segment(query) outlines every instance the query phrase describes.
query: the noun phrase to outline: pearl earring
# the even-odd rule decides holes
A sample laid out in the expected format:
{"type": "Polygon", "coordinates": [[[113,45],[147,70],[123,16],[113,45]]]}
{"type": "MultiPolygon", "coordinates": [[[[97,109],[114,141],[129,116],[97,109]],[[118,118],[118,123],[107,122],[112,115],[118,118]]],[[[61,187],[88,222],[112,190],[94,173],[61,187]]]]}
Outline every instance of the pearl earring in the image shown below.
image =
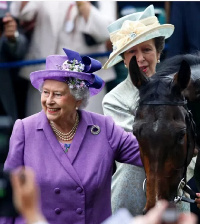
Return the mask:
{"type": "Polygon", "coordinates": [[[127,65],[125,64],[124,65],[127,69],[127,65]]]}
{"type": "Polygon", "coordinates": [[[76,110],[78,110],[78,107],[76,107],[76,110]]]}
{"type": "Polygon", "coordinates": [[[158,58],[157,63],[160,63],[160,60],[158,58]]]}

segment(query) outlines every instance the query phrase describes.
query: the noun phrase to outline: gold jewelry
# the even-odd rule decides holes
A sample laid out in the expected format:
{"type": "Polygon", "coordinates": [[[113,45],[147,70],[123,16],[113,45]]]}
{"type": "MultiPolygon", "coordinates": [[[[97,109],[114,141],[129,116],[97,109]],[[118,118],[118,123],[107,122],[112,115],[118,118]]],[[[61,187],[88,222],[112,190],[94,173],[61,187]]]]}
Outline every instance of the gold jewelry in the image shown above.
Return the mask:
{"type": "Polygon", "coordinates": [[[72,140],[76,132],[79,122],[79,116],[77,112],[75,123],[73,127],[70,132],[66,133],[67,134],[63,133],[57,129],[54,125],[53,121],[50,121],[50,124],[53,130],[53,131],[58,138],[64,141],[68,141],[72,140]]]}

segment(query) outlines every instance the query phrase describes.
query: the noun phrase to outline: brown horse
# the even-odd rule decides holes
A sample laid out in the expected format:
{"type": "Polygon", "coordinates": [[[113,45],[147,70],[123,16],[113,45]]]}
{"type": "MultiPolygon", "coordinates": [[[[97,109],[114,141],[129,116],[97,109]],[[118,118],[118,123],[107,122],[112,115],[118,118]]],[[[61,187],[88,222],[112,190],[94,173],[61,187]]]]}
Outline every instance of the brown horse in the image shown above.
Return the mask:
{"type": "Polygon", "coordinates": [[[166,67],[149,78],[139,70],[135,57],[133,57],[130,62],[129,70],[132,82],[139,89],[140,99],[136,114],[133,128],[133,132],[139,143],[141,156],[146,174],[146,205],[144,211],[145,212],[154,206],[156,201],[160,199],[165,199],[173,202],[177,193],[177,189],[180,182],[186,175],[186,169],[192,158],[195,146],[195,137],[194,128],[191,116],[186,106],[187,102],[184,97],[183,93],[191,84],[191,74],[190,65],[184,60],[175,63],[174,69],[170,70],[166,67]],[[178,65],[179,69],[176,70],[178,65]]]}

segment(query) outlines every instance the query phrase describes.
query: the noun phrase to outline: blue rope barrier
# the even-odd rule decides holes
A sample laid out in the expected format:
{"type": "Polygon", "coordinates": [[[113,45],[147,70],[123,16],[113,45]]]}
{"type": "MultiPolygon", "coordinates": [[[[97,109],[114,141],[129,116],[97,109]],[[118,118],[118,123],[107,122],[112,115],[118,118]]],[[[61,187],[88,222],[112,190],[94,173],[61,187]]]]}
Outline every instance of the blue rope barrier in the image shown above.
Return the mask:
{"type": "MultiPolygon", "coordinates": [[[[46,59],[38,59],[36,60],[19,60],[21,61],[8,62],[0,63],[0,68],[9,68],[20,67],[34,65],[38,64],[42,64],[46,62],[46,59]]],[[[87,56],[94,58],[109,56],[111,52],[105,52],[103,53],[99,53],[87,54],[87,56]]],[[[84,56],[83,54],[82,56],[84,56]]]]}
{"type": "Polygon", "coordinates": [[[9,68],[20,67],[30,65],[41,64],[45,63],[46,59],[41,59],[39,60],[26,60],[25,62],[25,60],[10,62],[0,63],[0,68],[9,68]]]}

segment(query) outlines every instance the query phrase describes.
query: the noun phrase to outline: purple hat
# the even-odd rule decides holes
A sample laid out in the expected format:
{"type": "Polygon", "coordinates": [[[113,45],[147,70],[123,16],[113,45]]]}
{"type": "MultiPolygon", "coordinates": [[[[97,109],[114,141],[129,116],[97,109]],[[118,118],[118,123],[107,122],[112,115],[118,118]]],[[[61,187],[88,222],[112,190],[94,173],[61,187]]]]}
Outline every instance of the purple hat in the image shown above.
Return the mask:
{"type": "Polygon", "coordinates": [[[99,70],[100,70],[102,66],[100,62],[94,59],[87,56],[81,57],[78,52],[63,48],[66,55],[51,55],[46,58],[46,69],[44,70],[36,71],[31,73],[30,76],[31,83],[36,89],[40,90],[41,86],[42,86],[44,81],[48,79],[51,79],[59,81],[68,83],[70,87],[70,85],[74,84],[74,77],[78,84],[79,88],[82,84],[87,86],[89,89],[91,97],[92,96],[97,94],[101,91],[105,84],[103,80],[98,76],[92,73],[99,70]]]}

